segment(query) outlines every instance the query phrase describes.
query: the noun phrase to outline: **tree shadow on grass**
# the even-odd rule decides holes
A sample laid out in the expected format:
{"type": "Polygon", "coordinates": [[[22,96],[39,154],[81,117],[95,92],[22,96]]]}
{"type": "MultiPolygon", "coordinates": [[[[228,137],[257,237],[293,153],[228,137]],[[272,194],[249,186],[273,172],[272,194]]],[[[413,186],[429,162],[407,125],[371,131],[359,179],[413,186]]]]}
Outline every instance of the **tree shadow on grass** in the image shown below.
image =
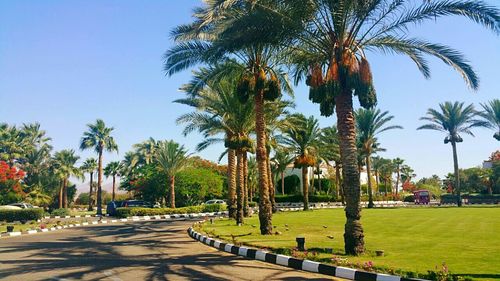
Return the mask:
{"type": "MultiPolygon", "coordinates": [[[[111,271],[122,273],[130,272],[142,275],[135,279],[154,280],[167,280],[172,277],[193,280],[231,280],[235,278],[224,275],[227,267],[237,266],[241,272],[248,273],[245,277],[251,277],[252,273],[261,269],[258,263],[237,263],[243,258],[225,255],[218,252],[200,250],[198,242],[190,239],[185,231],[185,223],[176,225],[176,222],[152,221],[133,224],[119,225],[101,225],[78,229],[74,232],[68,232],[64,235],[42,235],[38,237],[32,236],[30,240],[17,239],[7,243],[0,244],[0,279],[12,279],[24,274],[34,274],[28,276],[53,276],[57,274],[57,278],[99,280],[106,277],[103,273],[111,271]],[[20,253],[22,258],[17,257],[20,253]]],[[[265,279],[298,280],[304,280],[303,277],[281,277],[287,269],[271,269],[271,275],[265,279]]]]}

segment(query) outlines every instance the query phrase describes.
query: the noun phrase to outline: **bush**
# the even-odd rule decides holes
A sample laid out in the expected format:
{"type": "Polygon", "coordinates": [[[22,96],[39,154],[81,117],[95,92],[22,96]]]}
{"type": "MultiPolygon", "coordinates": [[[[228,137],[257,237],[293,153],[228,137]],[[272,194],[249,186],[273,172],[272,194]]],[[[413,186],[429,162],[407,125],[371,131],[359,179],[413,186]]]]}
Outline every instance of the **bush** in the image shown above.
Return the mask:
{"type": "MultiPolygon", "coordinates": [[[[320,178],[320,181],[317,179],[314,180],[314,190],[317,192],[327,192],[332,188],[334,187],[334,184],[332,180],[325,178],[320,178]],[[319,182],[321,182],[321,190],[319,187],[319,182]]],[[[312,184],[312,179],[311,182],[312,184]]]]}
{"type": "Polygon", "coordinates": [[[409,196],[405,196],[403,201],[406,202],[412,203],[415,202],[415,196],[413,195],[407,195],[409,196]]]}
{"type": "MultiPolygon", "coordinates": [[[[293,195],[276,195],[274,200],[278,203],[299,203],[303,202],[303,195],[297,194],[293,195]]],[[[335,195],[309,195],[309,203],[328,202],[333,202],[337,201],[335,195]]]]}
{"type": "MultiPolygon", "coordinates": [[[[499,204],[500,202],[500,195],[494,195],[472,194],[464,194],[460,197],[463,199],[467,200],[469,204],[499,204]]],[[[444,194],[442,195],[441,196],[441,204],[455,204],[457,201],[457,195],[451,194],[444,194]]]]}
{"type": "Polygon", "coordinates": [[[22,221],[22,222],[41,219],[43,216],[44,212],[42,208],[31,208],[33,209],[5,210],[0,210],[0,221],[14,222],[15,221],[22,221]]]}
{"type": "MultiPolygon", "coordinates": [[[[297,192],[300,188],[300,178],[296,175],[289,175],[291,176],[286,176],[284,179],[284,188],[285,194],[293,194],[297,192]]],[[[280,188],[281,188],[281,181],[275,186],[277,186],[280,188]]]]}
{"type": "Polygon", "coordinates": [[[54,216],[68,216],[70,215],[70,211],[69,209],[61,208],[60,209],[56,209],[51,212],[51,215],[54,216]]]}
{"type": "Polygon", "coordinates": [[[116,213],[118,217],[143,216],[165,215],[176,214],[184,214],[206,212],[211,212],[226,211],[226,205],[222,204],[211,204],[209,205],[205,205],[193,206],[177,208],[143,208],[139,207],[135,208],[117,208],[117,213],[116,213]]]}

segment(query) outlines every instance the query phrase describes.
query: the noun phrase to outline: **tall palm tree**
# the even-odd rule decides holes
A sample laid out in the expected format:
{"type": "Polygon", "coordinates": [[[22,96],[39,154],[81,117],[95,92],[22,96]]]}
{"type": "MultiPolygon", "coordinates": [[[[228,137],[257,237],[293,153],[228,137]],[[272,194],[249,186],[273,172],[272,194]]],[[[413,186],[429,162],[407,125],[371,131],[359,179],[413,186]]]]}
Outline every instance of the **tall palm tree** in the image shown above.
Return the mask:
{"type": "Polygon", "coordinates": [[[281,95],[281,90],[291,93],[292,89],[288,81],[286,74],[279,66],[284,62],[283,57],[279,55],[282,48],[267,44],[252,43],[250,39],[247,46],[236,46],[232,33],[227,31],[237,14],[244,13],[249,7],[246,2],[241,5],[228,5],[219,1],[206,1],[203,7],[196,9],[194,22],[187,25],[182,25],[173,30],[172,34],[177,44],[165,54],[165,72],[170,75],[200,63],[230,62],[213,74],[213,78],[219,78],[234,72],[239,77],[237,93],[243,103],[252,98],[254,103],[256,139],[256,153],[259,172],[259,217],[261,234],[272,234],[272,207],[270,199],[270,192],[269,165],[266,146],[266,122],[264,112],[265,100],[274,101],[281,95]]]}
{"type": "Polygon", "coordinates": [[[84,132],[83,136],[80,142],[80,150],[93,149],[98,155],[98,164],[97,201],[97,214],[102,216],[102,189],[103,167],[103,152],[106,151],[111,152],[118,151],[118,147],[114,139],[111,135],[114,129],[113,127],[107,127],[103,120],[97,119],[95,123],[87,125],[88,131],[84,132]]]}
{"type": "Polygon", "coordinates": [[[426,78],[430,78],[430,68],[423,55],[428,55],[438,58],[455,69],[472,89],[478,89],[478,77],[460,53],[446,46],[411,37],[408,27],[445,16],[461,16],[480,24],[496,32],[500,31],[500,10],[479,0],[459,0],[455,1],[441,0],[428,1],[382,0],[353,1],[349,0],[277,0],[253,2],[249,5],[242,5],[241,1],[214,1],[227,10],[231,10],[231,6],[244,7],[244,12],[235,13],[223,34],[231,38],[233,48],[243,47],[252,44],[265,43],[289,47],[291,54],[291,61],[295,66],[295,79],[297,83],[307,75],[306,84],[310,86],[310,100],[320,104],[321,115],[330,116],[336,111],[338,128],[341,141],[341,152],[346,193],[346,215],[347,219],[344,236],[346,254],[357,254],[364,252],[363,228],[360,221],[361,209],[359,205],[360,182],[357,161],[355,122],[353,115],[353,95],[356,95],[364,108],[370,108],[376,104],[376,97],[369,63],[366,55],[368,50],[375,52],[402,54],[412,59],[426,78]]]}
{"type": "Polygon", "coordinates": [[[203,68],[199,71],[195,72],[193,80],[182,88],[187,92],[188,97],[174,101],[197,108],[196,112],[184,114],[177,119],[177,123],[185,123],[184,135],[196,130],[206,137],[197,147],[198,152],[215,143],[223,143],[227,149],[228,165],[228,175],[229,185],[228,196],[230,217],[236,218],[238,224],[243,223],[243,216],[245,212],[245,160],[247,152],[252,150],[253,143],[249,137],[254,127],[254,114],[253,103],[241,103],[235,93],[237,77],[226,76],[224,80],[214,81],[202,80],[212,72],[215,68],[203,68]],[[187,90],[194,89],[193,85],[204,83],[204,88],[199,87],[199,90],[187,90]],[[216,136],[223,134],[223,139],[216,136]]]}
{"type": "Polygon", "coordinates": [[[54,156],[54,166],[57,171],[57,175],[61,178],[61,188],[59,192],[59,208],[68,208],[67,191],[68,181],[69,177],[74,176],[81,178],[81,170],[75,166],[80,157],[76,155],[74,150],[65,149],[55,153],[54,156]]]}
{"type": "Polygon", "coordinates": [[[376,182],[377,188],[377,192],[379,192],[380,179],[379,174],[380,176],[380,170],[382,166],[383,162],[383,158],[379,156],[374,156],[376,157],[372,157],[372,170],[374,171],[375,175],[376,182]]]}
{"type": "Polygon", "coordinates": [[[368,208],[372,208],[374,206],[373,199],[373,194],[371,179],[371,156],[374,150],[377,146],[377,141],[376,137],[383,132],[394,129],[402,129],[401,126],[387,124],[395,117],[390,115],[388,111],[382,112],[378,109],[366,109],[360,108],[355,113],[357,132],[359,141],[361,145],[360,154],[363,154],[367,172],[368,180],[367,184],[368,188],[369,201],[368,208]]]}
{"type": "Polygon", "coordinates": [[[187,151],[182,144],[180,145],[172,140],[168,141],[162,141],[159,143],[155,158],[159,168],[167,177],[167,181],[169,186],[170,194],[170,207],[175,209],[175,177],[177,173],[185,169],[189,164],[189,155],[187,151]]]}
{"type": "Polygon", "coordinates": [[[480,105],[482,106],[484,111],[480,112],[480,116],[484,118],[487,122],[486,127],[495,130],[495,134],[492,136],[498,141],[500,141],[500,99],[494,99],[488,103],[482,104],[480,105]]]}
{"type": "Polygon", "coordinates": [[[294,162],[294,157],[290,155],[290,153],[284,149],[279,149],[277,150],[276,150],[273,158],[272,161],[274,163],[276,170],[280,175],[281,179],[281,192],[283,196],[285,194],[284,187],[284,174],[286,170],[287,167],[294,162]]]}
{"type": "Polygon", "coordinates": [[[396,181],[395,190],[395,194],[398,195],[399,183],[400,183],[401,175],[401,170],[403,163],[404,165],[404,160],[398,157],[392,160],[393,162],[396,174],[396,181]]]}
{"type": "Polygon", "coordinates": [[[88,210],[91,211],[93,210],[93,202],[94,198],[93,193],[93,177],[94,173],[97,169],[98,166],[97,161],[95,158],[87,158],[84,162],[81,167],[82,173],[89,173],[90,178],[89,189],[89,203],[88,210]]]}
{"type": "Polygon", "coordinates": [[[114,161],[109,163],[108,164],[104,169],[104,175],[107,177],[112,177],[112,198],[113,202],[115,199],[115,195],[116,189],[115,184],[116,180],[116,176],[118,176],[120,175],[121,167],[121,162],[119,161],[114,161]]]}
{"type": "Polygon", "coordinates": [[[135,150],[138,158],[138,162],[145,164],[151,164],[152,162],[158,146],[158,141],[151,137],[149,139],[140,143],[132,145],[135,150]]]}
{"type": "Polygon", "coordinates": [[[289,117],[290,121],[293,125],[283,132],[284,134],[280,141],[292,151],[295,153],[294,167],[302,169],[302,186],[304,201],[304,210],[308,210],[309,206],[308,193],[309,193],[308,168],[314,166],[317,160],[316,155],[319,139],[321,135],[321,131],[318,120],[312,116],[308,118],[301,114],[294,114],[289,117]]]}
{"type": "Polygon", "coordinates": [[[459,134],[463,133],[474,136],[471,130],[472,128],[485,126],[486,122],[476,119],[477,114],[473,105],[464,106],[463,102],[447,102],[439,104],[440,110],[428,109],[426,116],[419,119],[430,122],[430,123],[421,126],[416,130],[425,129],[435,130],[443,132],[447,135],[444,140],[445,144],[451,143],[453,153],[454,171],[455,181],[454,188],[457,195],[457,202],[458,206],[462,206],[459,173],[459,169],[457,151],[456,145],[464,140],[459,134]]]}

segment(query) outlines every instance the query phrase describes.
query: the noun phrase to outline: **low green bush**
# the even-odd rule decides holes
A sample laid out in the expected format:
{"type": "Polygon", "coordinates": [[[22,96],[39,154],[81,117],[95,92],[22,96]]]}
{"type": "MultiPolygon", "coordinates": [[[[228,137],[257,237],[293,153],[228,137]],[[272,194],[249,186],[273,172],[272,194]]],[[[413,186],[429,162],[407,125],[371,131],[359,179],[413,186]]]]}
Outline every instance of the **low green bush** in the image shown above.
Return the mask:
{"type": "Polygon", "coordinates": [[[33,209],[5,210],[0,210],[0,221],[12,222],[17,221],[25,222],[28,221],[41,219],[43,216],[44,212],[42,208],[31,208],[33,209]]]}
{"type": "MultiPolygon", "coordinates": [[[[275,198],[275,202],[280,203],[299,203],[303,202],[303,195],[299,194],[295,194],[293,195],[276,195],[275,198]]],[[[308,196],[310,204],[311,203],[326,202],[336,202],[337,200],[335,195],[310,195],[308,196]]]]}
{"type": "MultiPolygon", "coordinates": [[[[284,178],[284,188],[285,194],[293,194],[297,192],[298,189],[299,191],[300,185],[300,178],[296,175],[289,175],[284,178]]],[[[281,191],[281,180],[275,184],[281,191]]]]}
{"type": "Polygon", "coordinates": [[[177,208],[143,208],[139,207],[135,208],[117,208],[117,217],[143,216],[166,215],[175,214],[187,214],[192,213],[211,212],[226,211],[226,204],[211,204],[207,205],[192,206],[177,208]]]}
{"type": "MultiPolygon", "coordinates": [[[[483,204],[481,203],[490,204],[499,204],[500,202],[500,194],[495,194],[491,195],[485,194],[462,194],[461,198],[467,200],[469,204],[483,204]]],[[[457,195],[451,194],[442,194],[441,197],[441,204],[455,204],[457,201],[457,195]]]]}
{"type": "Polygon", "coordinates": [[[405,196],[403,201],[406,202],[412,203],[415,202],[415,196],[413,195],[407,195],[409,196],[405,196]]]}
{"type": "Polygon", "coordinates": [[[70,215],[70,211],[69,209],[61,208],[60,209],[56,209],[51,212],[51,216],[68,216],[70,215]]]}

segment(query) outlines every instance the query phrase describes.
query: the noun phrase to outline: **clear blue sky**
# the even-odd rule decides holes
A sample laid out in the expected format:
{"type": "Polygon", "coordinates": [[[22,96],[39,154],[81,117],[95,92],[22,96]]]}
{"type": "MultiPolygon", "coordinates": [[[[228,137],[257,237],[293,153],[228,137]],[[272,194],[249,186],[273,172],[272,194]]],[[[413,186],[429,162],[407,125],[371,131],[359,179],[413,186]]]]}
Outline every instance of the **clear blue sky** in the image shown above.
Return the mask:
{"type": "MultiPolygon", "coordinates": [[[[158,139],[174,139],[192,150],[201,139],[199,135],[182,136],[180,127],[175,124],[175,118],[191,109],[171,102],[183,95],[176,90],[190,77],[189,70],[169,78],[162,73],[162,55],[172,44],[168,34],[175,25],[189,22],[191,9],[202,2],[191,0],[174,1],[154,0],[106,0],[45,1],[5,0],[0,2],[0,121],[18,125],[31,122],[39,122],[52,138],[55,149],[73,148],[78,151],[78,143],[87,124],[100,117],[110,126],[116,127],[114,135],[120,147],[120,154],[106,154],[105,162],[118,159],[135,144],[151,136],[158,139]]],[[[454,17],[411,29],[415,35],[452,46],[462,51],[472,63],[482,80],[479,92],[470,92],[457,73],[439,61],[432,60],[432,80],[425,80],[408,58],[370,54],[379,101],[379,107],[395,116],[394,123],[404,126],[404,130],[385,132],[379,140],[387,150],[382,156],[404,158],[415,170],[419,177],[437,174],[441,176],[452,170],[451,146],[443,144],[444,134],[432,131],[415,131],[422,123],[417,119],[425,114],[427,108],[437,106],[439,102],[458,100],[476,104],[500,97],[500,38],[477,25],[454,17]]],[[[492,137],[493,131],[477,128],[475,138],[464,136],[464,142],[458,146],[460,167],[477,166],[500,146],[492,137]]],[[[296,88],[296,110],[305,114],[319,116],[318,106],[307,100],[307,90],[303,85],[296,88]]],[[[199,154],[207,159],[216,160],[223,148],[214,146],[199,154]]],[[[333,118],[319,118],[323,127],[337,122],[333,118]]],[[[89,157],[92,152],[78,152],[84,158],[89,157]]],[[[489,0],[492,5],[499,1],[489,0]]]]}

